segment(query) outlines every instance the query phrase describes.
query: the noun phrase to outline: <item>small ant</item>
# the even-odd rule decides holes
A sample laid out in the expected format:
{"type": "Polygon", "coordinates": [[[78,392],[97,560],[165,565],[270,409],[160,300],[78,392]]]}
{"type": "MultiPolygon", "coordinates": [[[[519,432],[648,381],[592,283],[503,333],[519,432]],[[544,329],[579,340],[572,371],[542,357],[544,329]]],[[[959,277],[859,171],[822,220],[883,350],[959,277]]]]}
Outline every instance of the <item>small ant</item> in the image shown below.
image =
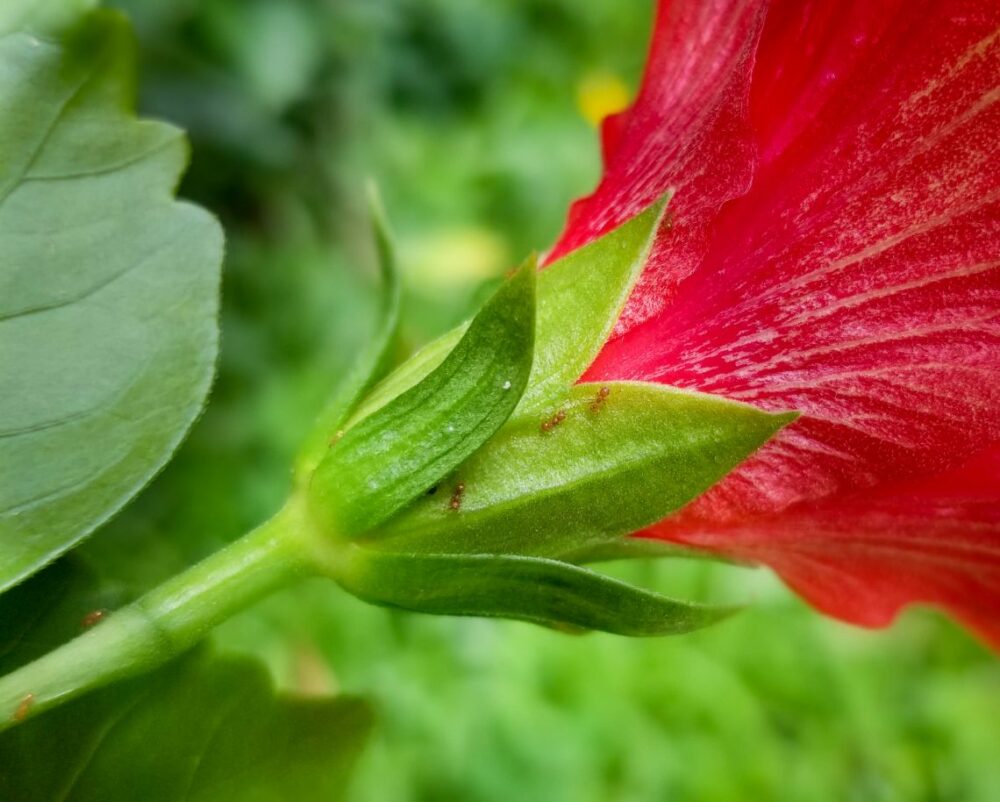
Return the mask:
{"type": "Polygon", "coordinates": [[[455,487],[454,491],[449,503],[449,508],[454,511],[460,510],[465,490],[465,486],[464,482],[458,482],[455,487]]]}
{"type": "Polygon", "coordinates": [[[551,431],[565,420],[566,416],[565,410],[560,409],[549,419],[541,423],[541,431],[546,433],[551,431]]]}
{"type": "Polygon", "coordinates": [[[606,386],[602,386],[599,390],[591,403],[589,408],[591,412],[596,413],[601,410],[606,400],[610,394],[610,388],[606,386]]]}
{"type": "Polygon", "coordinates": [[[26,718],[35,700],[35,695],[32,693],[28,693],[23,698],[12,716],[13,721],[20,722],[26,718]]]}
{"type": "Polygon", "coordinates": [[[107,611],[102,609],[96,609],[86,614],[81,621],[81,627],[87,629],[102,621],[107,616],[107,611]]]}

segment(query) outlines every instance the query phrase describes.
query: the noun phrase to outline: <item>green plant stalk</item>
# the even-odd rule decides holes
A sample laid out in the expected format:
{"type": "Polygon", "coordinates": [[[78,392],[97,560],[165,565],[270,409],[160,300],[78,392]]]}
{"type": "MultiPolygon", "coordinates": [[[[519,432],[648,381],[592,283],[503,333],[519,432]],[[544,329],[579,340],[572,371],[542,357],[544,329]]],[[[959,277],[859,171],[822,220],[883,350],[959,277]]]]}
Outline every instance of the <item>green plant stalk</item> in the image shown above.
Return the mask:
{"type": "Polygon", "coordinates": [[[0,730],[98,687],[149,671],[192,647],[217,625],[271,592],[301,578],[321,573],[331,557],[305,520],[301,503],[294,499],[261,526],[112,614],[75,639],[0,679],[0,730]]]}

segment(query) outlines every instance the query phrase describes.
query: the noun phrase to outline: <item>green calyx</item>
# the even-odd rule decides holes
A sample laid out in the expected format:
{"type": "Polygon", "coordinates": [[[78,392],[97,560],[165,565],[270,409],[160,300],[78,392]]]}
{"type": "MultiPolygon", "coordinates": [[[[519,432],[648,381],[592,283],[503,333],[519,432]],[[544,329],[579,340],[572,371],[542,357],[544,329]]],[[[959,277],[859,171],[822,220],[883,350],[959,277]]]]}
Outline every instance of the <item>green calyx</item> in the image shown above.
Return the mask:
{"type": "Polygon", "coordinates": [[[576,383],[608,337],[644,265],[657,230],[664,224],[666,197],[615,230],[538,273],[531,258],[496,293],[473,320],[429,345],[366,394],[337,409],[338,430],[321,432],[325,452],[305,481],[305,508],[327,572],[352,593],[374,603],[429,613],[507,617],[568,629],[596,629],[628,635],[654,635],[688,631],[724,618],[732,609],[691,604],[628,585],[581,567],[581,563],[648,552],[628,548],[630,534],[678,510],[718,481],[796,416],[770,413],[725,399],[642,382],[576,383]]]}

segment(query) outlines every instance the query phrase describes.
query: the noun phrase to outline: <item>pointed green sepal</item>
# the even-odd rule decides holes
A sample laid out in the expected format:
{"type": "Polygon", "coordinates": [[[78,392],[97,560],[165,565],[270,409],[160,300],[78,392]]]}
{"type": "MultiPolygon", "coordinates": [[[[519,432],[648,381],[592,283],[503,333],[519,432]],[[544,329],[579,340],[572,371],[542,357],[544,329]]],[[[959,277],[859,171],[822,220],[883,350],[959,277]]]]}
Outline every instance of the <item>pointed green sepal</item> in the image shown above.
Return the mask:
{"type": "Polygon", "coordinates": [[[517,404],[526,385],[531,367],[535,326],[535,261],[532,257],[487,302],[459,342],[439,366],[418,383],[332,441],[312,477],[307,491],[311,510],[320,526],[338,537],[354,537],[385,521],[465,460],[500,428],[517,404]]]}
{"type": "Polygon", "coordinates": [[[609,338],[630,294],[645,265],[657,233],[664,222],[670,192],[638,214],[607,234],[557,260],[543,270],[539,278],[538,304],[535,357],[529,382],[516,414],[529,414],[545,408],[552,399],[558,397],[577,381],[609,338]]]}
{"type": "Polygon", "coordinates": [[[737,611],[738,607],[705,605],[671,599],[572,564],[550,559],[511,555],[461,555],[388,553],[351,546],[344,572],[338,579],[346,589],[371,603],[434,614],[511,618],[558,628],[595,630],[630,636],[656,636],[684,633],[713,624],[737,611]]]}
{"type": "Polygon", "coordinates": [[[523,554],[573,560],[575,553],[617,542],[623,536],[662,519],[702,494],[794,418],[795,414],[773,414],[716,396],[680,391],[651,383],[578,384],[566,394],[566,400],[534,416],[520,416],[512,419],[441,486],[444,492],[426,496],[371,535],[375,547],[405,552],[523,554]],[[449,494],[461,484],[461,503],[456,510],[449,494]]]}

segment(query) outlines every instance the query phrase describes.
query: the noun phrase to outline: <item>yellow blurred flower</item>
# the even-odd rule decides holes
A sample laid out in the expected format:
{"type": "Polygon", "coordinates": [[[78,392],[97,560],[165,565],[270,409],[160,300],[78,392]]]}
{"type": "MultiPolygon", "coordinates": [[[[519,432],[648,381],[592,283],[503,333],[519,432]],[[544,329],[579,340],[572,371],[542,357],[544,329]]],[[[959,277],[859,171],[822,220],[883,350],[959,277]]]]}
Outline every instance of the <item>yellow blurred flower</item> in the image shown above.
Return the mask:
{"type": "Polygon", "coordinates": [[[577,86],[577,99],[578,107],[583,117],[596,126],[607,116],[623,110],[629,105],[630,99],[629,89],[621,79],[612,73],[604,71],[595,71],[584,76],[577,86]]]}
{"type": "Polygon", "coordinates": [[[445,229],[403,244],[401,255],[408,281],[414,287],[425,289],[437,289],[472,284],[500,275],[509,267],[510,258],[506,242],[499,234],[488,228],[473,225],[445,229]]]}

